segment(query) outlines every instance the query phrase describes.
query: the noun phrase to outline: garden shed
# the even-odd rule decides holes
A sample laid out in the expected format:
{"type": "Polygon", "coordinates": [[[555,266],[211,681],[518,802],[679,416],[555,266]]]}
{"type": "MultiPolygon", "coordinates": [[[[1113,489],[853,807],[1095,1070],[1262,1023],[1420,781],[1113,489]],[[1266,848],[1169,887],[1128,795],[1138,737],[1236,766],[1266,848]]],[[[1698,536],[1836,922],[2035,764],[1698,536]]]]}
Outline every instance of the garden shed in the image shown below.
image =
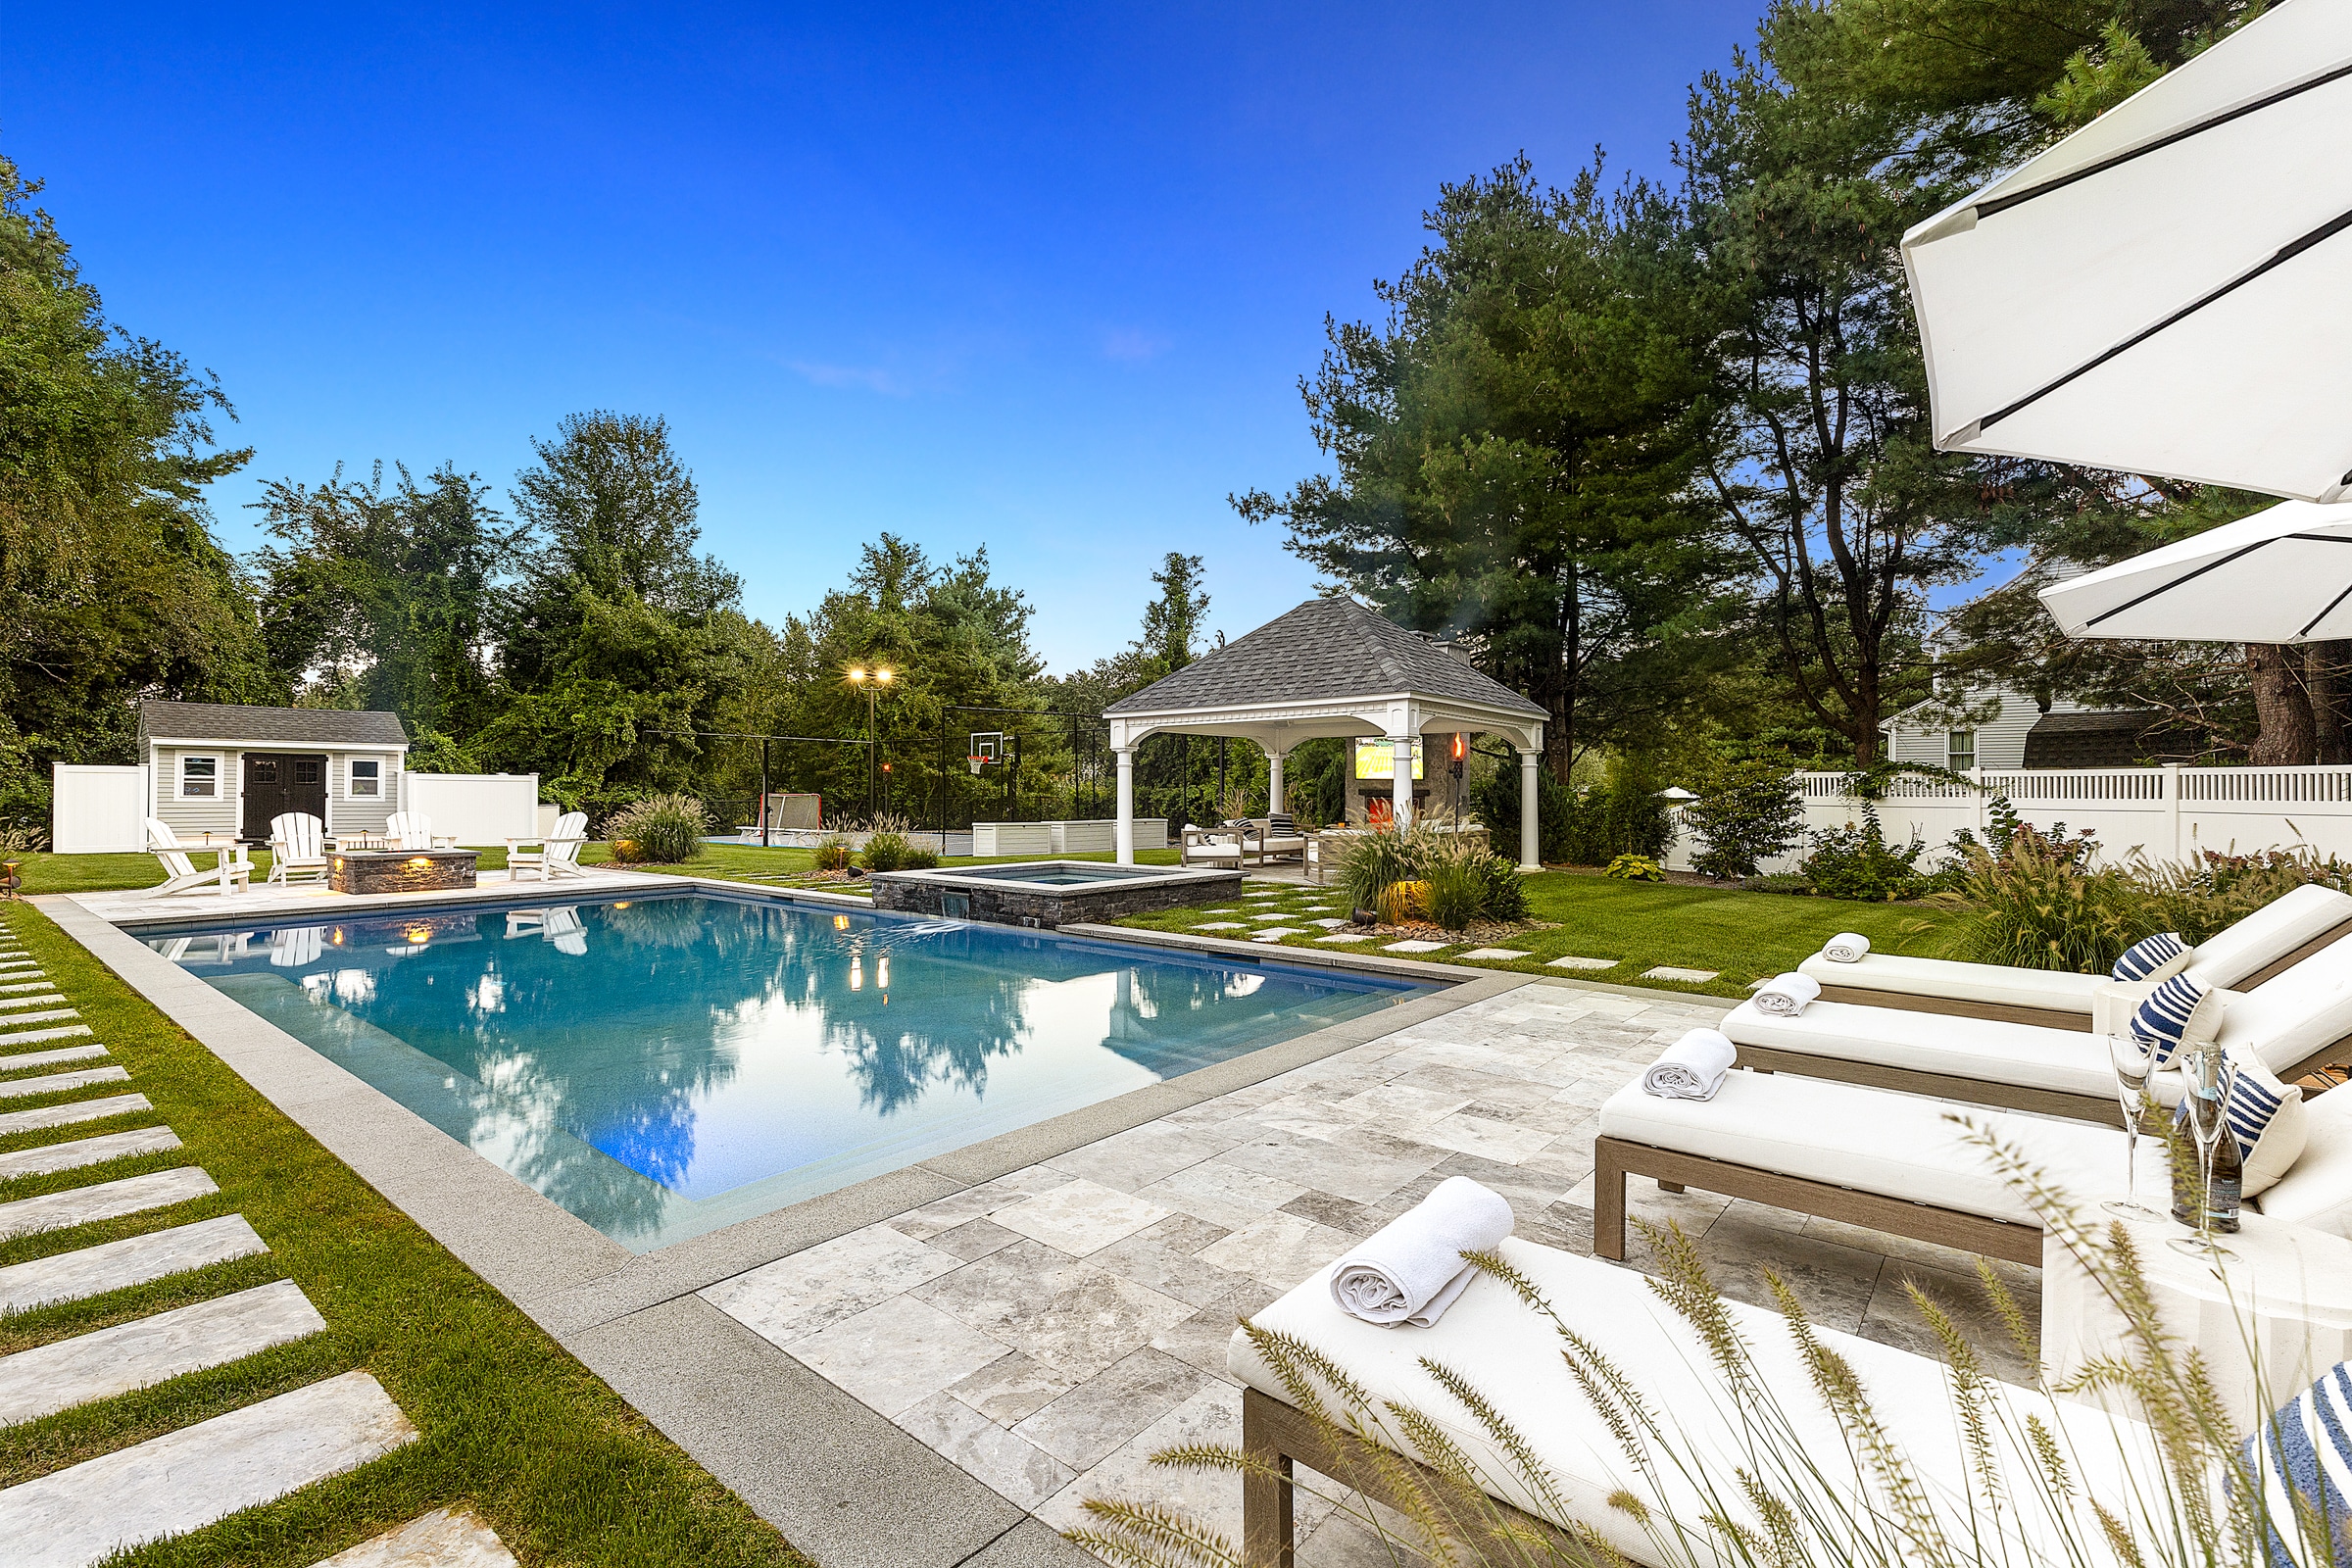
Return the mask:
{"type": "Polygon", "coordinates": [[[399,778],[409,742],[399,716],[390,712],[149,701],[139,704],[138,748],[148,773],[148,813],[184,838],[207,831],[266,842],[271,818],[289,810],[318,816],[330,833],[381,830],[399,801],[399,778]]]}

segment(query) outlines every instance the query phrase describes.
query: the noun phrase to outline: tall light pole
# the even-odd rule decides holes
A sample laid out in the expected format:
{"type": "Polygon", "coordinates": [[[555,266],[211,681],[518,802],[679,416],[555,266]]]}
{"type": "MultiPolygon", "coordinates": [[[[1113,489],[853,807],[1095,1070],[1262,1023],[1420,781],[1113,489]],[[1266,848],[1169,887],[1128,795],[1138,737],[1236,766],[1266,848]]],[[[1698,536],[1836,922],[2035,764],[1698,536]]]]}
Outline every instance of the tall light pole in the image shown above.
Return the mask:
{"type": "Polygon", "coordinates": [[[873,819],[876,776],[875,707],[880,688],[890,683],[895,672],[886,665],[869,669],[854,665],[846,674],[853,687],[862,689],[867,699],[868,718],[868,771],[866,801],[866,815],[869,822],[873,819]]]}

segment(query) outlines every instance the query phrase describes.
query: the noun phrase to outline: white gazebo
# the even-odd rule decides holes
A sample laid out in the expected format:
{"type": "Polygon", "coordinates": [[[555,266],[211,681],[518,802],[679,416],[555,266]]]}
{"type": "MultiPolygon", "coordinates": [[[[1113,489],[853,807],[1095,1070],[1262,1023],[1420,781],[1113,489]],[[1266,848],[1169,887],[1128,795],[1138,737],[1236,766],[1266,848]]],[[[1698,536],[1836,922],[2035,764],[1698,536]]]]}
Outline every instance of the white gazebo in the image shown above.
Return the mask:
{"type": "Polygon", "coordinates": [[[1285,810],[1284,759],[1301,741],[1324,737],[1385,738],[1393,743],[1395,815],[1400,825],[1411,821],[1414,744],[1421,736],[1497,734],[1512,742],[1521,768],[1521,867],[1539,869],[1537,778],[1545,710],[1480,672],[1456,654],[1343,596],[1309,601],[1105,710],[1117,770],[1117,860],[1133,864],[1133,760],[1140,741],[1160,733],[1238,737],[1257,744],[1269,759],[1271,810],[1285,810]]]}

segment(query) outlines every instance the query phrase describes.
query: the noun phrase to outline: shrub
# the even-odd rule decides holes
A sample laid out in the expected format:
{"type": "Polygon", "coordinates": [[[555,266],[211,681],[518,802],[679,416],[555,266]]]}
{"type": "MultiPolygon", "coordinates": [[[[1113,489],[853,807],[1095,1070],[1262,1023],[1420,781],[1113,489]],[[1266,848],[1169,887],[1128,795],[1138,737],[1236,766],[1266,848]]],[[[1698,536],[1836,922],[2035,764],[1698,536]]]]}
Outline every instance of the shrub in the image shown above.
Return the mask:
{"type": "Polygon", "coordinates": [[[1627,854],[1617,856],[1610,860],[1605,871],[1605,876],[1624,880],[1661,883],[1668,880],[1663,869],[1651,857],[1627,854]]]}
{"type": "Polygon", "coordinates": [[[1811,896],[1816,890],[1808,877],[1800,873],[1767,873],[1741,879],[1740,886],[1743,891],[1783,895],[1811,896]]]}
{"type": "Polygon", "coordinates": [[[1462,931],[1483,912],[1486,896],[1486,881],[1471,857],[1445,859],[1432,866],[1425,884],[1428,915],[1436,924],[1450,932],[1462,931]]]}
{"type": "Polygon", "coordinates": [[[1722,764],[1707,788],[1685,808],[1684,819],[1704,847],[1693,858],[1693,868],[1714,878],[1738,878],[1757,874],[1761,860],[1787,852],[1802,841],[1802,802],[1786,759],[1751,759],[1722,764]]]}
{"type": "Polygon", "coordinates": [[[868,872],[887,872],[906,868],[909,858],[916,851],[904,833],[894,830],[885,830],[870,834],[859,856],[860,862],[868,872]]]}
{"type": "Polygon", "coordinates": [[[1527,918],[1528,903],[1523,875],[1510,858],[1493,853],[1482,853],[1465,858],[1465,863],[1473,869],[1482,884],[1480,911],[1486,918],[1501,921],[1513,921],[1527,918]]]}
{"type": "Polygon", "coordinates": [[[1433,915],[1431,883],[1450,877],[1455,890],[1446,910],[1459,915],[1460,923],[1446,927],[1458,930],[1477,917],[1513,921],[1527,915],[1526,894],[1515,863],[1503,856],[1468,848],[1458,835],[1441,834],[1419,824],[1400,831],[1386,829],[1353,838],[1337,863],[1339,882],[1356,910],[1373,912],[1389,924],[1433,915]],[[1397,896],[1397,887],[1415,890],[1397,896]]]}
{"type": "Polygon", "coordinates": [[[813,856],[814,868],[819,871],[844,871],[851,865],[854,850],[848,839],[837,831],[820,838],[814,849],[813,856]]]}
{"type": "Polygon", "coordinates": [[[1861,806],[1861,820],[1812,835],[1813,847],[1800,869],[1814,892],[1826,897],[1876,902],[1921,897],[1936,890],[1936,878],[1918,869],[1918,862],[1928,846],[1915,834],[1905,846],[1897,848],[1887,845],[1875,805],[1865,799],[1861,806]]]}
{"type": "Polygon", "coordinates": [[[625,807],[607,819],[606,834],[612,842],[614,859],[630,862],[679,863],[695,858],[703,852],[707,818],[702,803],[687,795],[657,795],[625,807]]]}
{"type": "Polygon", "coordinates": [[[939,856],[933,851],[918,847],[910,847],[904,858],[901,868],[909,870],[930,869],[935,868],[939,863],[939,856]]]}
{"type": "MultiPolygon", "coordinates": [[[[1555,782],[1547,768],[1538,768],[1540,858],[1550,863],[1603,864],[1616,854],[1628,853],[1659,858],[1675,838],[1672,813],[1658,794],[1659,783],[1644,760],[1618,758],[1601,784],[1581,791],[1555,782]]],[[[1499,765],[1472,794],[1471,807],[1496,842],[1516,844],[1519,828],[1519,774],[1513,762],[1499,765]]]]}

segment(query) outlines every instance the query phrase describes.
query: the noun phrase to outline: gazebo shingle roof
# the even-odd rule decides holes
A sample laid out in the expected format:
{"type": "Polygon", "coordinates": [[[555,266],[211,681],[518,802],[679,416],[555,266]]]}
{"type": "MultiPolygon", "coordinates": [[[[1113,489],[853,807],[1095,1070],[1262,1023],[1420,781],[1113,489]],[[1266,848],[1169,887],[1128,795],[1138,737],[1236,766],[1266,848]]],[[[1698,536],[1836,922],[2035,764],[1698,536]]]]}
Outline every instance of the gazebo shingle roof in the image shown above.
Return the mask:
{"type": "Polygon", "coordinates": [[[1224,709],[1269,702],[1311,702],[1408,694],[1472,703],[1540,719],[1548,717],[1544,710],[1421,637],[1342,595],[1314,598],[1105,710],[1111,715],[1224,709]]]}

